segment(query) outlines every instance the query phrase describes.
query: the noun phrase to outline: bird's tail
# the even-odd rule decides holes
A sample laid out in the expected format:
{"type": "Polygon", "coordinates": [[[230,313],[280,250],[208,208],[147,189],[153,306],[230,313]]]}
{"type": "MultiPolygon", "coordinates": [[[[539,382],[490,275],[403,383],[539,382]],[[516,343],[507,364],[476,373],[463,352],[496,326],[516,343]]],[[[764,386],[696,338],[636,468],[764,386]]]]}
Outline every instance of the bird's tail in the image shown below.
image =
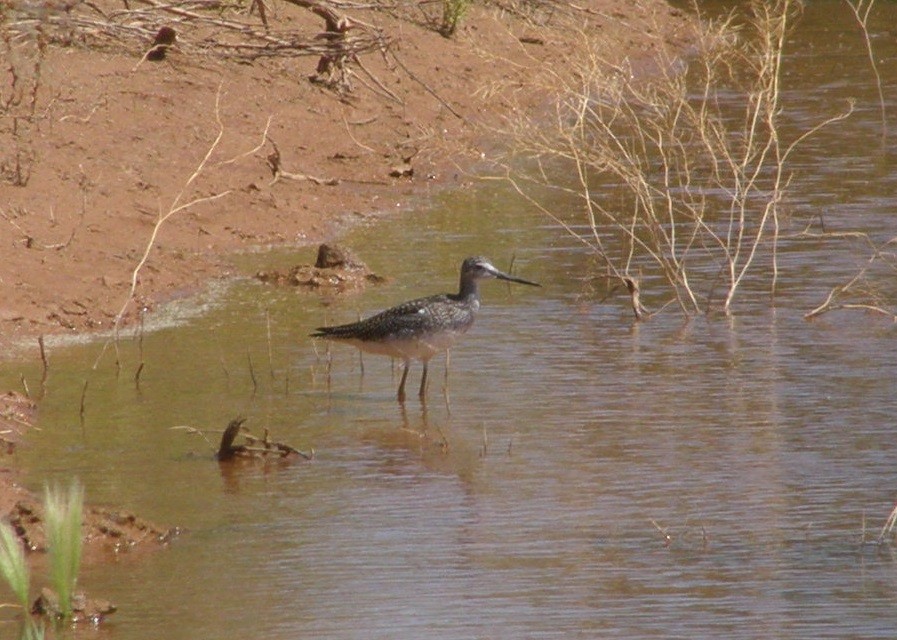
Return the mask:
{"type": "Polygon", "coordinates": [[[350,324],[348,325],[344,325],[325,327],[318,327],[310,335],[310,337],[336,339],[351,337],[353,333],[354,326],[350,324]]]}

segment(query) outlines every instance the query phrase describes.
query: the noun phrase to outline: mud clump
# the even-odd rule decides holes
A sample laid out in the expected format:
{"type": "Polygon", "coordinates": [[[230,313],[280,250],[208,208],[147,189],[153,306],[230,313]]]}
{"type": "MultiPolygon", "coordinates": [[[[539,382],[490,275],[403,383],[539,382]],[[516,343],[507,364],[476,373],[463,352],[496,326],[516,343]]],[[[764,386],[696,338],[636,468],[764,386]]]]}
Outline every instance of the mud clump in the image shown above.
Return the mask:
{"type": "Polygon", "coordinates": [[[297,265],[285,272],[276,270],[257,272],[255,277],[262,282],[270,284],[295,286],[306,290],[330,294],[361,291],[369,284],[379,284],[385,282],[385,278],[374,273],[350,249],[338,244],[324,243],[319,246],[316,262],[312,265],[297,265]]]}
{"type": "MultiPolygon", "coordinates": [[[[85,594],[80,592],[73,595],[71,605],[71,622],[76,623],[86,622],[96,625],[100,623],[109,615],[116,612],[117,607],[108,600],[96,598],[90,598],[85,594]]],[[[53,620],[60,620],[64,618],[64,613],[59,601],[58,595],[52,590],[48,588],[43,588],[40,595],[35,601],[32,607],[31,614],[44,616],[53,620]]]]}

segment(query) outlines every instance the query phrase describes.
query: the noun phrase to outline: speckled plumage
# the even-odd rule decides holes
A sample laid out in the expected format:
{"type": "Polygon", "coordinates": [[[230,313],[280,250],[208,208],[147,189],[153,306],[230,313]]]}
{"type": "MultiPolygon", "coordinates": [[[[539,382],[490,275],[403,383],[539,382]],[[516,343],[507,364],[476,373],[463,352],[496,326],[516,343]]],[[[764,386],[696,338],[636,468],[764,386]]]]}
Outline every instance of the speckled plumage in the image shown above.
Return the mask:
{"type": "Polygon", "coordinates": [[[493,278],[535,286],[540,285],[498,271],[486,258],[472,257],[462,262],[459,292],[455,294],[440,294],[405,302],[361,321],[337,326],[318,328],[312,336],[351,344],[364,351],[402,359],[405,365],[398,395],[400,401],[404,401],[404,387],[411,359],[422,360],[423,373],[419,395],[425,397],[428,361],[435,355],[447,350],[472,326],[480,306],[478,283],[480,279],[493,278]]]}

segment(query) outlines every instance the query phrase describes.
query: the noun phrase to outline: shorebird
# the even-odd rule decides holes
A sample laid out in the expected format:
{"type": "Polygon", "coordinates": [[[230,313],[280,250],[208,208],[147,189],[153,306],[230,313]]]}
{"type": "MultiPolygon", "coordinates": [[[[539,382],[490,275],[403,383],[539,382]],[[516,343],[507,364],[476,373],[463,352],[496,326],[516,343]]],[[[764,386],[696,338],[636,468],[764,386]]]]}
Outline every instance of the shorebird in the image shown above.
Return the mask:
{"type": "Polygon", "coordinates": [[[460,273],[460,285],[458,294],[440,294],[409,301],[388,309],[361,321],[343,325],[319,328],[310,336],[351,344],[363,351],[388,356],[403,360],[404,368],[397,396],[399,402],[405,401],[405,386],[411,360],[420,360],[424,366],[418,396],[423,400],[426,394],[428,363],[433,356],[449,349],[472,325],[480,306],[478,281],[493,278],[534,286],[542,286],[537,283],[509,275],[497,269],[485,257],[469,257],[462,262],[460,273]]]}

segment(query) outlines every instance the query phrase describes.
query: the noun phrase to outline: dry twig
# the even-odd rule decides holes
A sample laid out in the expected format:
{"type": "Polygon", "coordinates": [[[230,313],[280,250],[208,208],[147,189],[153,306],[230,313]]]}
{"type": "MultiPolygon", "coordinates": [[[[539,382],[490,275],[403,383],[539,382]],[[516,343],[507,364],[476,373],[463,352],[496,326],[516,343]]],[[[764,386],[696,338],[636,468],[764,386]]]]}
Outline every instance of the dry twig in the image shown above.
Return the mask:
{"type": "Polygon", "coordinates": [[[126,298],[113,321],[113,336],[105,342],[92,368],[96,368],[110,344],[114,344],[117,352],[118,344],[118,336],[122,321],[129,307],[135,299],[140,273],[146,264],[152,251],[161,228],[170,219],[177,214],[200,204],[212,202],[228,195],[232,190],[228,190],[208,196],[199,197],[186,202],[182,202],[188,189],[196,182],[203,173],[222,139],[225,131],[221,118],[220,106],[223,83],[216,93],[214,114],[218,129],[217,135],[196,168],[186,181],[166,212],[160,211],[149,238],[145,246],[141,257],[131,273],[130,284],[126,298]]]}
{"type": "Polygon", "coordinates": [[[881,247],[877,247],[866,233],[855,232],[844,234],[809,234],[805,231],[802,236],[825,237],[846,237],[859,238],[872,249],[865,264],[846,282],[832,288],[823,302],[812,310],[804,314],[804,318],[810,320],[835,310],[860,310],[876,313],[890,318],[893,322],[897,322],[897,308],[894,301],[880,291],[887,288],[877,286],[872,271],[880,267],[885,269],[883,274],[879,268],[877,278],[883,281],[891,280],[897,273],[897,255],[884,249],[890,245],[897,244],[897,237],[892,238],[881,247]]]}
{"type": "Polygon", "coordinates": [[[335,178],[322,178],[308,174],[287,172],[282,169],[282,157],[279,149],[274,140],[269,137],[268,140],[274,149],[266,158],[267,163],[272,173],[273,177],[269,185],[274,185],[282,179],[286,179],[300,181],[308,181],[318,185],[322,185],[335,186],[339,184],[339,180],[335,178]]]}
{"type": "Polygon", "coordinates": [[[844,0],[853,13],[863,33],[866,50],[870,65],[875,78],[879,101],[879,107],[881,123],[881,137],[882,149],[886,148],[888,133],[886,106],[882,80],[875,57],[868,28],[868,22],[875,0],[844,0]]]}

